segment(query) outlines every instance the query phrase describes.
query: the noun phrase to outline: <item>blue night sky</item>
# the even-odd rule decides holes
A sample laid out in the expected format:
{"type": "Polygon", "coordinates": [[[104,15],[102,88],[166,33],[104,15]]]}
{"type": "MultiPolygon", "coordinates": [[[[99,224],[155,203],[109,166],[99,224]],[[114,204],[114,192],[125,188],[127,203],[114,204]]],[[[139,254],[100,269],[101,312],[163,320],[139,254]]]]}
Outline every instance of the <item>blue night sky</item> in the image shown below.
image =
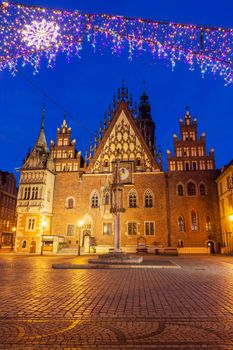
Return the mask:
{"type": "MultiPolygon", "coordinates": [[[[177,63],[174,73],[162,60],[155,64],[146,54],[132,61],[127,60],[127,51],[120,57],[111,55],[110,51],[105,51],[103,55],[98,52],[94,53],[91,45],[84,45],[81,55],[81,59],[74,57],[68,64],[65,55],[60,54],[53,69],[46,69],[46,63],[42,65],[39,73],[34,77],[32,67],[22,68],[23,74],[39,87],[73,116],[73,120],[67,116],[67,122],[72,128],[72,136],[77,139],[77,149],[82,151],[83,157],[91,138],[99,127],[99,123],[112,100],[123,78],[133,96],[134,101],[138,101],[143,89],[142,81],[146,80],[146,88],[152,107],[152,115],[156,125],[156,132],[157,144],[161,146],[164,155],[163,162],[166,169],[166,149],[173,149],[173,140],[172,135],[179,132],[179,118],[184,117],[185,106],[189,104],[191,115],[197,117],[199,128],[199,134],[206,131],[207,145],[207,152],[212,146],[215,150],[216,163],[218,167],[229,162],[232,157],[233,144],[232,139],[232,107],[233,86],[224,86],[224,82],[220,77],[215,78],[209,74],[203,80],[199,70],[192,72],[182,63],[177,63]]],[[[0,73],[0,104],[1,108],[0,151],[0,169],[13,172],[15,168],[20,167],[29,147],[32,147],[38,135],[41,121],[41,109],[44,104],[46,108],[46,122],[45,127],[47,142],[56,137],[56,128],[61,125],[63,118],[63,112],[41,94],[19,73],[14,78],[7,70],[0,73]]],[[[107,13],[127,16],[148,18],[157,20],[162,19],[176,22],[200,24],[229,27],[233,27],[232,15],[233,11],[233,0],[225,0],[220,4],[211,0],[166,0],[162,1],[148,0],[141,1],[137,0],[71,0],[63,0],[31,1],[27,0],[25,4],[46,6],[80,10],[84,13],[107,13]]]]}

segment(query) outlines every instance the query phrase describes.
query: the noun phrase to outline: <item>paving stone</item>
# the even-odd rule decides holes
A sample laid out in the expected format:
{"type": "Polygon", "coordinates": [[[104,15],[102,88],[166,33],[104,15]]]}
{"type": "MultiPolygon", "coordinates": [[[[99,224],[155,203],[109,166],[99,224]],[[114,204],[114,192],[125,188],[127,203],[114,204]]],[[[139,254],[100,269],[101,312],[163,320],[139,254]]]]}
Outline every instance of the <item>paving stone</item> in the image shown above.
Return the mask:
{"type": "MultiPolygon", "coordinates": [[[[86,264],[87,257],[72,257],[24,256],[0,256],[0,349],[26,350],[45,349],[51,350],[96,349],[192,349],[229,350],[233,348],[233,257],[210,256],[196,257],[176,257],[169,259],[182,268],[177,269],[71,270],[53,270],[51,264],[86,264]]],[[[150,264],[158,257],[144,257],[150,264]]]]}

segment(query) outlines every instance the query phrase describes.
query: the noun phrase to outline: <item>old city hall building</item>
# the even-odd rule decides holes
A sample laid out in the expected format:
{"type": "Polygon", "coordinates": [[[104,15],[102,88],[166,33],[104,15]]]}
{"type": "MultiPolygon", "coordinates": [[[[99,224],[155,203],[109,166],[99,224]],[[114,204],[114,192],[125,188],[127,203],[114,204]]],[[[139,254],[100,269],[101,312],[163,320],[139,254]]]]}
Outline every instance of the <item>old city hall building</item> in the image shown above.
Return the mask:
{"type": "Polygon", "coordinates": [[[77,252],[80,246],[81,253],[108,251],[114,244],[114,214],[112,208],[112,184],[117,161],[120,169],[121,197],[121,219],[120,224],[122,249],[126,251],[135,251],[138,238],[144,236],[148,247],[156,247],[162,251],[164,247],[178,247],[180,253],[219,252],[221,244],[221,233],[216,185],[215,180],[217,176],[213,148],[208,155],[206,149],[205,134],[198,136],[196,118],[192,119],[187,108],[184,119],[180,119],[180,136],[174,135],[174,155],[167,150],[168,170],[163,171],[161,153],[156,149],[155,136],[155,124],[151,116],[151,110],[148,98],[145,92],[142,94],[138,111],[134,106],[126,88],[122,86],[114,100],[113,107],[109,112],[90,146],[90,151],[83,157],[76,147],[76,140],[71,138],[71,130],[65,118],[57,131],[56,142],[52,141],[48,150],[44,130],[44,115],[38,138],[32,150],[26,157],[22,166],[17,204],[18,219],[17,224],[16,251],[29,253],[58,252],[77,252]]]}

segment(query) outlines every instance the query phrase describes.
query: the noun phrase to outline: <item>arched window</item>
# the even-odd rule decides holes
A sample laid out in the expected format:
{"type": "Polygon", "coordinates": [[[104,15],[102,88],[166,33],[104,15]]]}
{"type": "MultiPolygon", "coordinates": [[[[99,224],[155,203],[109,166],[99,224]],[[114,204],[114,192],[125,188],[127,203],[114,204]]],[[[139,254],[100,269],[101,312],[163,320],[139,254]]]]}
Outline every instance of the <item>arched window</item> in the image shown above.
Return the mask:
{"type": "Polygon", "coordinates": [[[187,192],[189,196],[197,195],[196,194],[196,186],[193,182],[189,182],[187,186],[187,192]]]}
{"type": "Polygon", "coordinates": [[[183,216],[179,216],[178,219],[178,231],[183,232],[185,231],[185,222],[183,216]]]}
{"type": "Polygon", "coordinates": [[[22,248],[26,248],[27,244],[27,242],[28,241],[24,240],[22,242],[22,248]]]}
{"type": "Polygon", "coordinates": [[[110,203],[110,197],[109,192],[106,192],[104,196],[104,205],[109,205],[110,203]]]}
{"type": "Polygon", "coordinates": [[[198,225],[197,214],[195,210],[192,210],[191,213],[191,230],[193,231],[197,231],[198,229],[198,225]]]}
{"type": "Polygon", "coordinates": [[[91,207],[93,208],[97,208],[99,204],[98,194],[95,192],[94,192],[91,198],[91,207]]]}
{"type": "Polygon", "coordinates": [[[37,199],[38,197],[38,187],[34,187],[33,186],[32,191],[31,199],[37,199]]]}
{"type": "Polygon", "coordinates": [[[144,197],[145,202],[143,203],[145,203],[145,207],[148,208],[154,207],[153,206],[153,195],[150,190],[147,190],[145,193],[145,199],[144,197]]]}
{"type": "Polygon", "coordinates": [[[30,189],[31,191],[30,187],[26,187],[24,190],[24,199],[30,199],[30,189]]]}
{"type": "Polygon", "coordinates": [[[204,184],[200,184],[199,189],[200,196],[201,195],[206,195],[206,189],[204,184]]]}
{"type": "Polygon", "coordinates": [[[132,208],[136,208],[137,206],[137,197],[136,192],[137,191],[134,190],[130,191],[129,196],[129,207],[132,208]]]}
{"type": "Polygon", "coordinates": [[[67,208],[70,209],[74,208],[74,198],[70,197],[68,198],[67,199],[67,208]]]}
{"type": "Polygon", "coordinates": [[[177,187],[177,193],[179,196],[183,196],[184,194],[184,189],[183,185],[179,184],[177,187]]]}
{"type": "Polygon", "coordinates": [[[206,231],[211,231],[212,229],[210,217],[207,215],[206,218],[206,231]]]}
{"type": "Polygon", "coordinates": [[[104,167],[108,167],[108,160],[106,160],[108,159],[104,160],[104,167]]]}

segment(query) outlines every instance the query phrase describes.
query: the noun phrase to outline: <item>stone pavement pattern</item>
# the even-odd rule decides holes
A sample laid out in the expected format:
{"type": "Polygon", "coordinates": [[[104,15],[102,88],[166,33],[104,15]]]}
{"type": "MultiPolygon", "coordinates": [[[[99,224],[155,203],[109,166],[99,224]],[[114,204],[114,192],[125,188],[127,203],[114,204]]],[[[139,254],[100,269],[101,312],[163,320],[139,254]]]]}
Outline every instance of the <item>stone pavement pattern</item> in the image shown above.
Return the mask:
{"type": "Polygon", "coordinates": [[[0,256],[0,349],[26,350],[33,349],[61,349],[65,350],[80,349],[216,349],[233,349],[233,257],[172,257],[171,260],[180,265],[181,269],[166,269],[88,270],[51,270],[51,264],[65,262],[76,263],[85,262],[85,258],[23,256],[0,256]]]}

